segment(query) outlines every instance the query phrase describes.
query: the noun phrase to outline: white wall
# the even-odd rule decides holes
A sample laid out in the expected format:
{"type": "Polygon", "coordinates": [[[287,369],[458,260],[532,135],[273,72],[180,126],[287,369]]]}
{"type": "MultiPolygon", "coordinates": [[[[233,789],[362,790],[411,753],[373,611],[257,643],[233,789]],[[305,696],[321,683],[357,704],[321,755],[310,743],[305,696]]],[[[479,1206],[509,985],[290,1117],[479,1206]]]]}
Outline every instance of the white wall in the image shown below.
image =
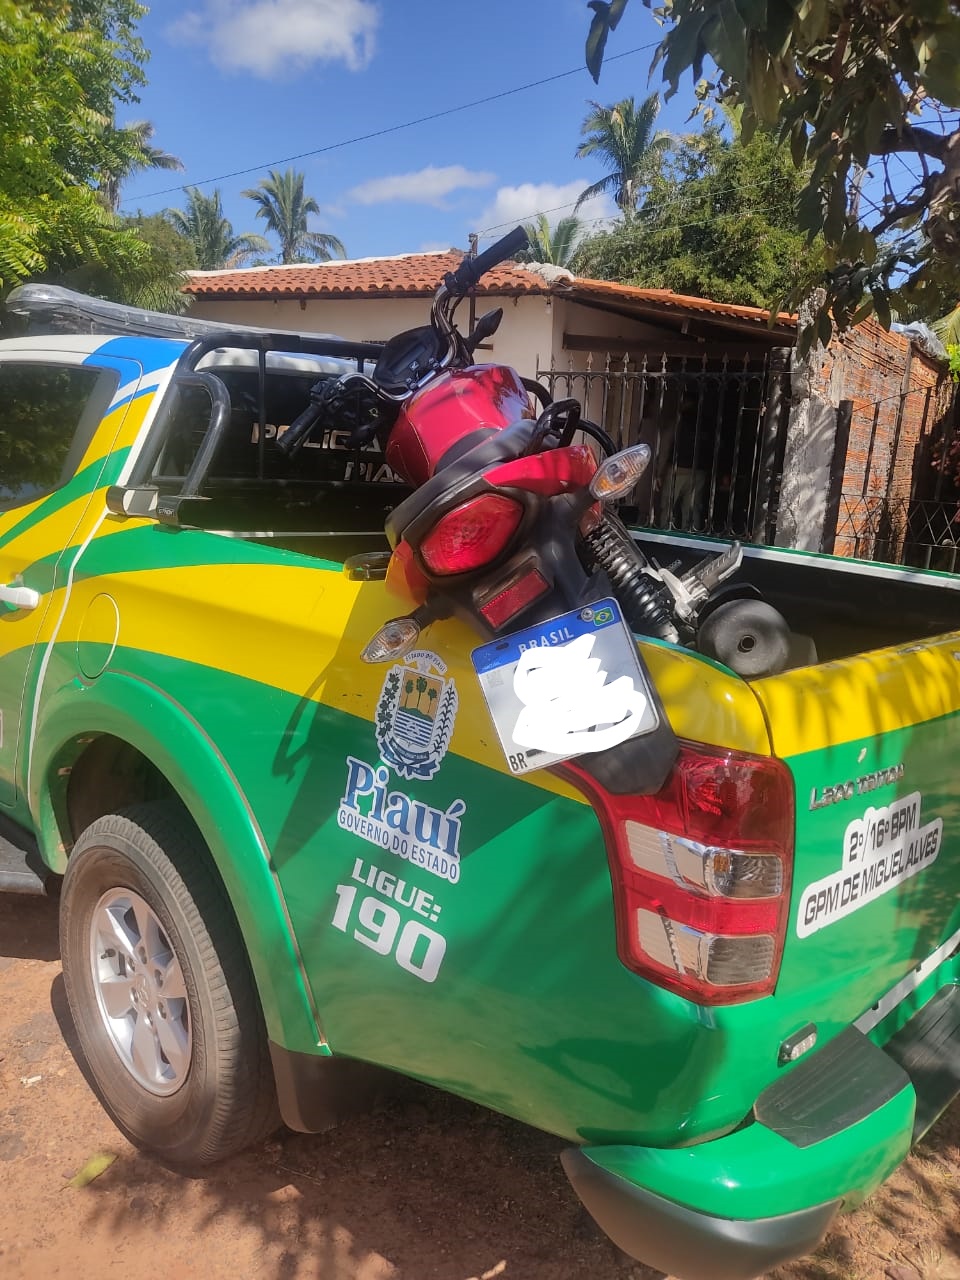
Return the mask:
{"type": "MultiPolygon", "coordinates": [[[[524,376],[533,377],[538,366],[549,370],[552,357],[558,370],[584,371],[588,366],[588,352],[566,350],[562,344],[565,332],[597,338],[592,369],[601,370],[608,342],[615,338],[627,338],[636,343],[648,341],[653,354],[658,342],[679,337],[675,330],[585,307],[563,297],[523,296],[519,297],[477,297],[476,315],[502,306],[504,315],[500,328],[477,357],[484,362],[510,364],[524,376]]],[[[360,341],[383,341],[403,330],[428,323],[431,299],[372,298],[311,299],[306,301],[249,299],[220,301],[200,297],[195,299],[190,314],[198,318],[313,333],[325,333],[360,341]]],[[[463,333],[468,329],[469,301],[465,299],[457,310],[457,321],[463,333]]]]}
{"type": "MultiPolygon", "coordinates": [[[[370,298],[348,299],[313,299],[305,301],[248,299],[233,301],[217,301],[200,297],[195,299],[189,315],[208,320],[313,333],[324,333],[359,341],[384,341],[400,331],[429,323],[431,300],[370,298]]],[[[511,364],[523,376],[533,377],[538,364],[549,367],[553,338],[552,312],[557,309],[554,300],[541,296],[525,297],[477,297],[476,316],[500,306],[505,313],[499,330],[477,354],[478,362],[511,364]]],[[[455,314],[460,329],[467,332],[470,300],[463,300],[455,314]]]]}
{"type": "Polygon", "coordinates": [[[597,339],[593,354],[593,369],[600,368],[611,340],[624,338],[635,344],[649,342],[651,354],[656,352],[657,343],[674,340],[681,336],[676,328],[670,328],[634,318],[625,317],[578,304],[574,301],[560,298],[554,312],[554,331],[553,344],[558,368],[586,369],[588,352],[566,350],[563,343],[564,333],[597,339]]]}

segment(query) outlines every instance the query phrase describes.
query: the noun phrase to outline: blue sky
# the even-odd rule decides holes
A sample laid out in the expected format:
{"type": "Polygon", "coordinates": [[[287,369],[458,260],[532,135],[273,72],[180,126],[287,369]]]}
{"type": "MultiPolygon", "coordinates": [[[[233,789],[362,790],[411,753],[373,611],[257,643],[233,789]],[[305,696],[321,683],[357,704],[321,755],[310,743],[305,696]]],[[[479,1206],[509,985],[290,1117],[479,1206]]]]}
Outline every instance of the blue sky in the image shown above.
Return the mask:
{"type": "MultiPolygon", "coordinates": [[[[657,42],[660,30],[641,0],[633,0],[612,39],[598,87],[581,66],[589,13],[583,0],[432,0],[161,0],[139,28],[151,55],[140,103],[118,112],[118,123],[147,118],[155,125],[154,143],[184,161],[184,173],[145,172],[123,186],[123,211],[151,213],[184,203],[182,193],[162,188],[190,185],[248,168],[253,172],[202,185],[202,191],[220,187],[225,210],[237,233],[261,230],[253,203],[240,195],[271,168],[293,165],[306,174],[306,189],[323,208],[312,229],[338,234],[352,258],[466,245],[470,231],[487,232],[480,247],[537,211],[566,205],[605,172],[595,161],[574,158],[588,98],[610,104],[631,93],[639,100],[662,85],[647,81],[652,49],[609,60],[614,55],[657,42]],[[295,160],[286,159],[572,70],[576,73],[504,99],[378,138],[295,160]]],[[[661,111],[660,126],[682,132],[693,98],[690,85],[661,111]]],[[[610,214],[613,205],[601,202],[585,211],[591,219],[610,214]]]]}

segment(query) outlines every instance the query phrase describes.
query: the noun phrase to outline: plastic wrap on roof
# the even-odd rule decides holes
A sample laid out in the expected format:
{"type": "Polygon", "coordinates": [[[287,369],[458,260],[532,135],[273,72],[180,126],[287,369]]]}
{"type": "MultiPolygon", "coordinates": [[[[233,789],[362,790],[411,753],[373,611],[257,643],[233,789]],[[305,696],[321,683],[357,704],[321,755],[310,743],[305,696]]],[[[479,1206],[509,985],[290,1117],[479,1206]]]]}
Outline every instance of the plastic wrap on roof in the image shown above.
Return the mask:
{"type": "Polygon", "coordinates": [[[947,360],[947,352],[942,342],[928,325],[919,321],[906,324],[894,322],[891,326],[892,330],[914,342],[924,353],[933,358],[942,361],[947,360]]]}
{"type": "MultiPolygon", "coordinates": [[[[267,369],[272,372],[279,372],[288,374],[305,373],[315,376],[326,374],[338,376],[356,369],[356,362],[346,359],[309,353],[292,354],[279,351],[268,351],[266,355],[267,369]]],[[[219,347],[209,352],[197,362],[197,371],[232,369],[254,371],[258,368],[258,353],[254,350],[238,348],[219,347]]]]}
{"type": "MultiPolygon", "coordinates": [[[[196,319],[188,316],[167,314],[99,299],[58,286],[43,284],[27,284],[14,289],[8,296],[4,305],[7,311],[25,319],[31,333],[61,333],[147,336],[189,340],[221,333],[276,334],[286,331],[196,319]]],[[[330,337],[334,335],[311,335],[311,337],[330,337]]]]}
{"type": "Polygon", "coordinates": [[[575,280],[574,274],[567,269],[556,265],[530,261],[522,264],[522,268],[542,278],[546,283],[551,284],[562,282],[571,282],[575,280]]]}
{"type": "MultiPolygon", "coordinates": [[[[282,336],[287,333],[298,342],[291,344],[295,352],[301,335],[293,332],[209,321],[157,312],[95,298],[58,286],[43,284],[27,284],[12,290],[4,305],[7,311],[25,323],[29,334],[85,334],[169,338],[181,340],[236,334],[282,336]]],[[[266,354],[268,368],[282,372],[338,375],[356,368],[355,360],[302,352],[294,354],[273,350],[266,354]]],[[[257,369],[258,355],[255,350],[233,348],[226,345],[207,353],[198,364],[200,369],[231,367],[257,369]]],[[[310,334],[311,338],[338,340],[331,335],[310,334]]]]}

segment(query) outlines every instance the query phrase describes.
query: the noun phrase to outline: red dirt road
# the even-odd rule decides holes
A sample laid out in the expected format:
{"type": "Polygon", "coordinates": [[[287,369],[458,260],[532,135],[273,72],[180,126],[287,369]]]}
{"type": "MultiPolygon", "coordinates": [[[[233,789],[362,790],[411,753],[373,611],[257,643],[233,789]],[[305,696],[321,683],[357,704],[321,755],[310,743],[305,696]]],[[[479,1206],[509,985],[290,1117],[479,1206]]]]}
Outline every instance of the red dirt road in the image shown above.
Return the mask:
{"type": "MultiPolygon", "coordinates": [[[[314,1138],[283,1132],[265,1146],[193,1179],[172,1174],[136,1153],[115,1130],[85,1083],[68,1046],[72,1037],[59,968],[55,902],[0,896],[0,1275],[3,1280],[127,1280],[150,1275],[162,1280],[579,1280],[647,1280],[655,1274],[625,1258],[598,1232],[569,1189],[556,1158],[564,1143],[456,1099],[418,1089],[391,1107],[314,1138]],[[106,1172],[81,1190],[66,1184],[94,1153],[110,1151],[118,1157],[106,1172]]],[[[816,1256],[777,1271],[778,1280],[960,1280],[960,1105],[954,1105],[903,1170],[859,1212],[843,1219],[816,1256]]]]}

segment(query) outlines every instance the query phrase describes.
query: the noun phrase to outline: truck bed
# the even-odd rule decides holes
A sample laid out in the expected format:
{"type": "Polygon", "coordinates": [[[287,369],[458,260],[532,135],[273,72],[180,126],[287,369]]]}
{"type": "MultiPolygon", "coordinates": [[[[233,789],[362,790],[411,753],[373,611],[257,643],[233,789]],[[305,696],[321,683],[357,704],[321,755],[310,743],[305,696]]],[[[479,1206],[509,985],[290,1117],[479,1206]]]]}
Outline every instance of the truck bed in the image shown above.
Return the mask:
{"type": "MultiPolygon", "coordinates": [[[[832,661],[872,650],[911,642],[960,630],[960,576],[772,547],[748,546],[744,548],[744,563],[734,581],[754,584],[768,602],[782,612],[793,629],[814,639],[819,662],[832,661]]],[[[684,569],[727,544],[712,538],[639,529],[634,534],[647,556],[665,566],[678,560],[684,569]]]]}

